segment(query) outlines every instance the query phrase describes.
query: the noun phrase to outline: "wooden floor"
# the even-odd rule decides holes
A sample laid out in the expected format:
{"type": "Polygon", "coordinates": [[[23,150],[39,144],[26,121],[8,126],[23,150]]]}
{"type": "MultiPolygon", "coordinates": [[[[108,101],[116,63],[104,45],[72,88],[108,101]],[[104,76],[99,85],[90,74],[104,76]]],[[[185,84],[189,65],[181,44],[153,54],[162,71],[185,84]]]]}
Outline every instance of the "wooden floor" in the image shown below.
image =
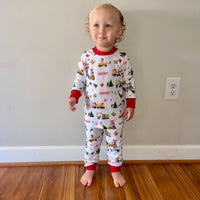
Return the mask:
{"type": "Polygon", "coordinates": [[[125,164],[122,168],[122,173],[127,181],[126,185],[122,188],[118,189],[114,187],[108,166],[104,164],[99,165],[97,168],[92,187],[83,187],[79,181],[84,171],[84,167],[80,165],[40,166],[16,167],[0,167],[0,200],[80,200],[84,199],[91,200],[196,200],[200,199],[200,164],[171,164],[173,163],[153,164],[146,163],[142,164],[125,164]]]}

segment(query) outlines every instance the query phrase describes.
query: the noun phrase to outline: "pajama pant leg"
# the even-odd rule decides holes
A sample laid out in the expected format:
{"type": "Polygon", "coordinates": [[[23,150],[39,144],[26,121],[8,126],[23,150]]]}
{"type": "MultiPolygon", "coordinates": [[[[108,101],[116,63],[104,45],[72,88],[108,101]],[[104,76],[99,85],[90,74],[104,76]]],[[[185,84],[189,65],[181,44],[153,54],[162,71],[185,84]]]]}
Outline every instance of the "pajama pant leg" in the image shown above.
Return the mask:
{"type": "Polygon", "coordinates": [[[84,163],[85,167],[90,166],[96,163],[98,163],[99,159],[100,147],[103,137],[103,129],[94,128],[87,126],[86,127],[86,137],[87,137],[86,141],[85,158],[84,163]]]}
{"type": "Polygon", "coordinates": [[[107,150],[108,164],[112,166],[117,166],[115,167],[121,166],[123,161],[122,148],[122,130],[124,129],[120,128],[122,129],[107,129],[106,132],[106,136],[107,150]]]}

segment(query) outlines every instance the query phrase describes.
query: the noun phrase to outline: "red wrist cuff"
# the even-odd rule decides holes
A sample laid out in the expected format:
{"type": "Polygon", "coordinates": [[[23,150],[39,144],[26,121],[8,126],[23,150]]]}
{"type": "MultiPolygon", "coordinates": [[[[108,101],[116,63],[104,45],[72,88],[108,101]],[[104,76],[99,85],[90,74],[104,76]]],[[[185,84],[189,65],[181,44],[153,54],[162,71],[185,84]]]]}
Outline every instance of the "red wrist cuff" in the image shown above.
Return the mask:
{"type": "Polygon", "coordinates": [[[78,103],[78,101],[81,96],[81,92],[78,90],[72,90],[69,98],[73,97],[76,98],[76,103],[78,103]]]}
{"type": "Polygon", "coordinates": [[[127,107],[131,108],[135,108],[136,99],[134,98],[127,98],[126,101],[126,107],[129,108],[127,107]]]}

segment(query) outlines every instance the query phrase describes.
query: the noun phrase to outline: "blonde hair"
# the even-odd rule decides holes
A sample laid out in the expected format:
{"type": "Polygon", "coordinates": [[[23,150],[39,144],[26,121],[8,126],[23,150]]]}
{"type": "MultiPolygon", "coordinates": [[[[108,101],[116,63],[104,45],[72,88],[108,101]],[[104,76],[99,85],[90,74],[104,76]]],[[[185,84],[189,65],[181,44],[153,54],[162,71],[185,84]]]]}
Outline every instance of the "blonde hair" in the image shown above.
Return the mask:
{"type": "MultiPolygon", "coordinates": [[[[126,26],[125,23],[124,18],[120,10],[111,4],[106,4],[106,3],[104,4],[100,4],[95,6],[91,11],[88,16],[87,24],[87,28],[88,28],[90,24],[90,20],[93,13],[96,9],[103,8],[110,8],[114,10],[117,14],[119,18],[120,22],[121,28],[123,28],[124,31],[126,26]]],[[[116,42],[120,42],[122,40],[123,34],[122,34],[120,38],[118,38],[116,42]]]]}

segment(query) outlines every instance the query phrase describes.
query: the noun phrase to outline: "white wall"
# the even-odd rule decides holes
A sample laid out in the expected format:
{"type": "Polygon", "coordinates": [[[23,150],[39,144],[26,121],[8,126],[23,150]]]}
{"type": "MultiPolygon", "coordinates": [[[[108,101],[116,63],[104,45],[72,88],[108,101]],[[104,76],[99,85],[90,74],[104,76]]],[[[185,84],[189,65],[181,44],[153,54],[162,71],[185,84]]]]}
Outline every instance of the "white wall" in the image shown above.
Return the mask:
{"type": "Polygon", "coordinates": [[[83,146],[85,137],[83,118],[83,101],[77,106],[77,112],[72,113],[67,108],[66,103],[75,75],[77,63],[82,52],[94,46],[87,33],[85,23],[89,12],[97,3],[110,2],[117,6],[124,14],[127,24],[127,29],[125,33],[125,38],[118,47],[127,51],[133,61],[137,91],[137,106],[134,119],[126,124],[124,135],[124,145],[200,145],[200,105],[200,94],[199,90],[200,82],[200,38],[200,2],[196,0],[189,1],[185,0],[164,1],[156,0],[130,0],[118,1],[78,0],[74,1],[54,0],[0,0],[0,147],[31,146],[83,146]],[[165,82],[167,77],[181,77],[181,88],[179,101],[164,101],[165,82]]]}

